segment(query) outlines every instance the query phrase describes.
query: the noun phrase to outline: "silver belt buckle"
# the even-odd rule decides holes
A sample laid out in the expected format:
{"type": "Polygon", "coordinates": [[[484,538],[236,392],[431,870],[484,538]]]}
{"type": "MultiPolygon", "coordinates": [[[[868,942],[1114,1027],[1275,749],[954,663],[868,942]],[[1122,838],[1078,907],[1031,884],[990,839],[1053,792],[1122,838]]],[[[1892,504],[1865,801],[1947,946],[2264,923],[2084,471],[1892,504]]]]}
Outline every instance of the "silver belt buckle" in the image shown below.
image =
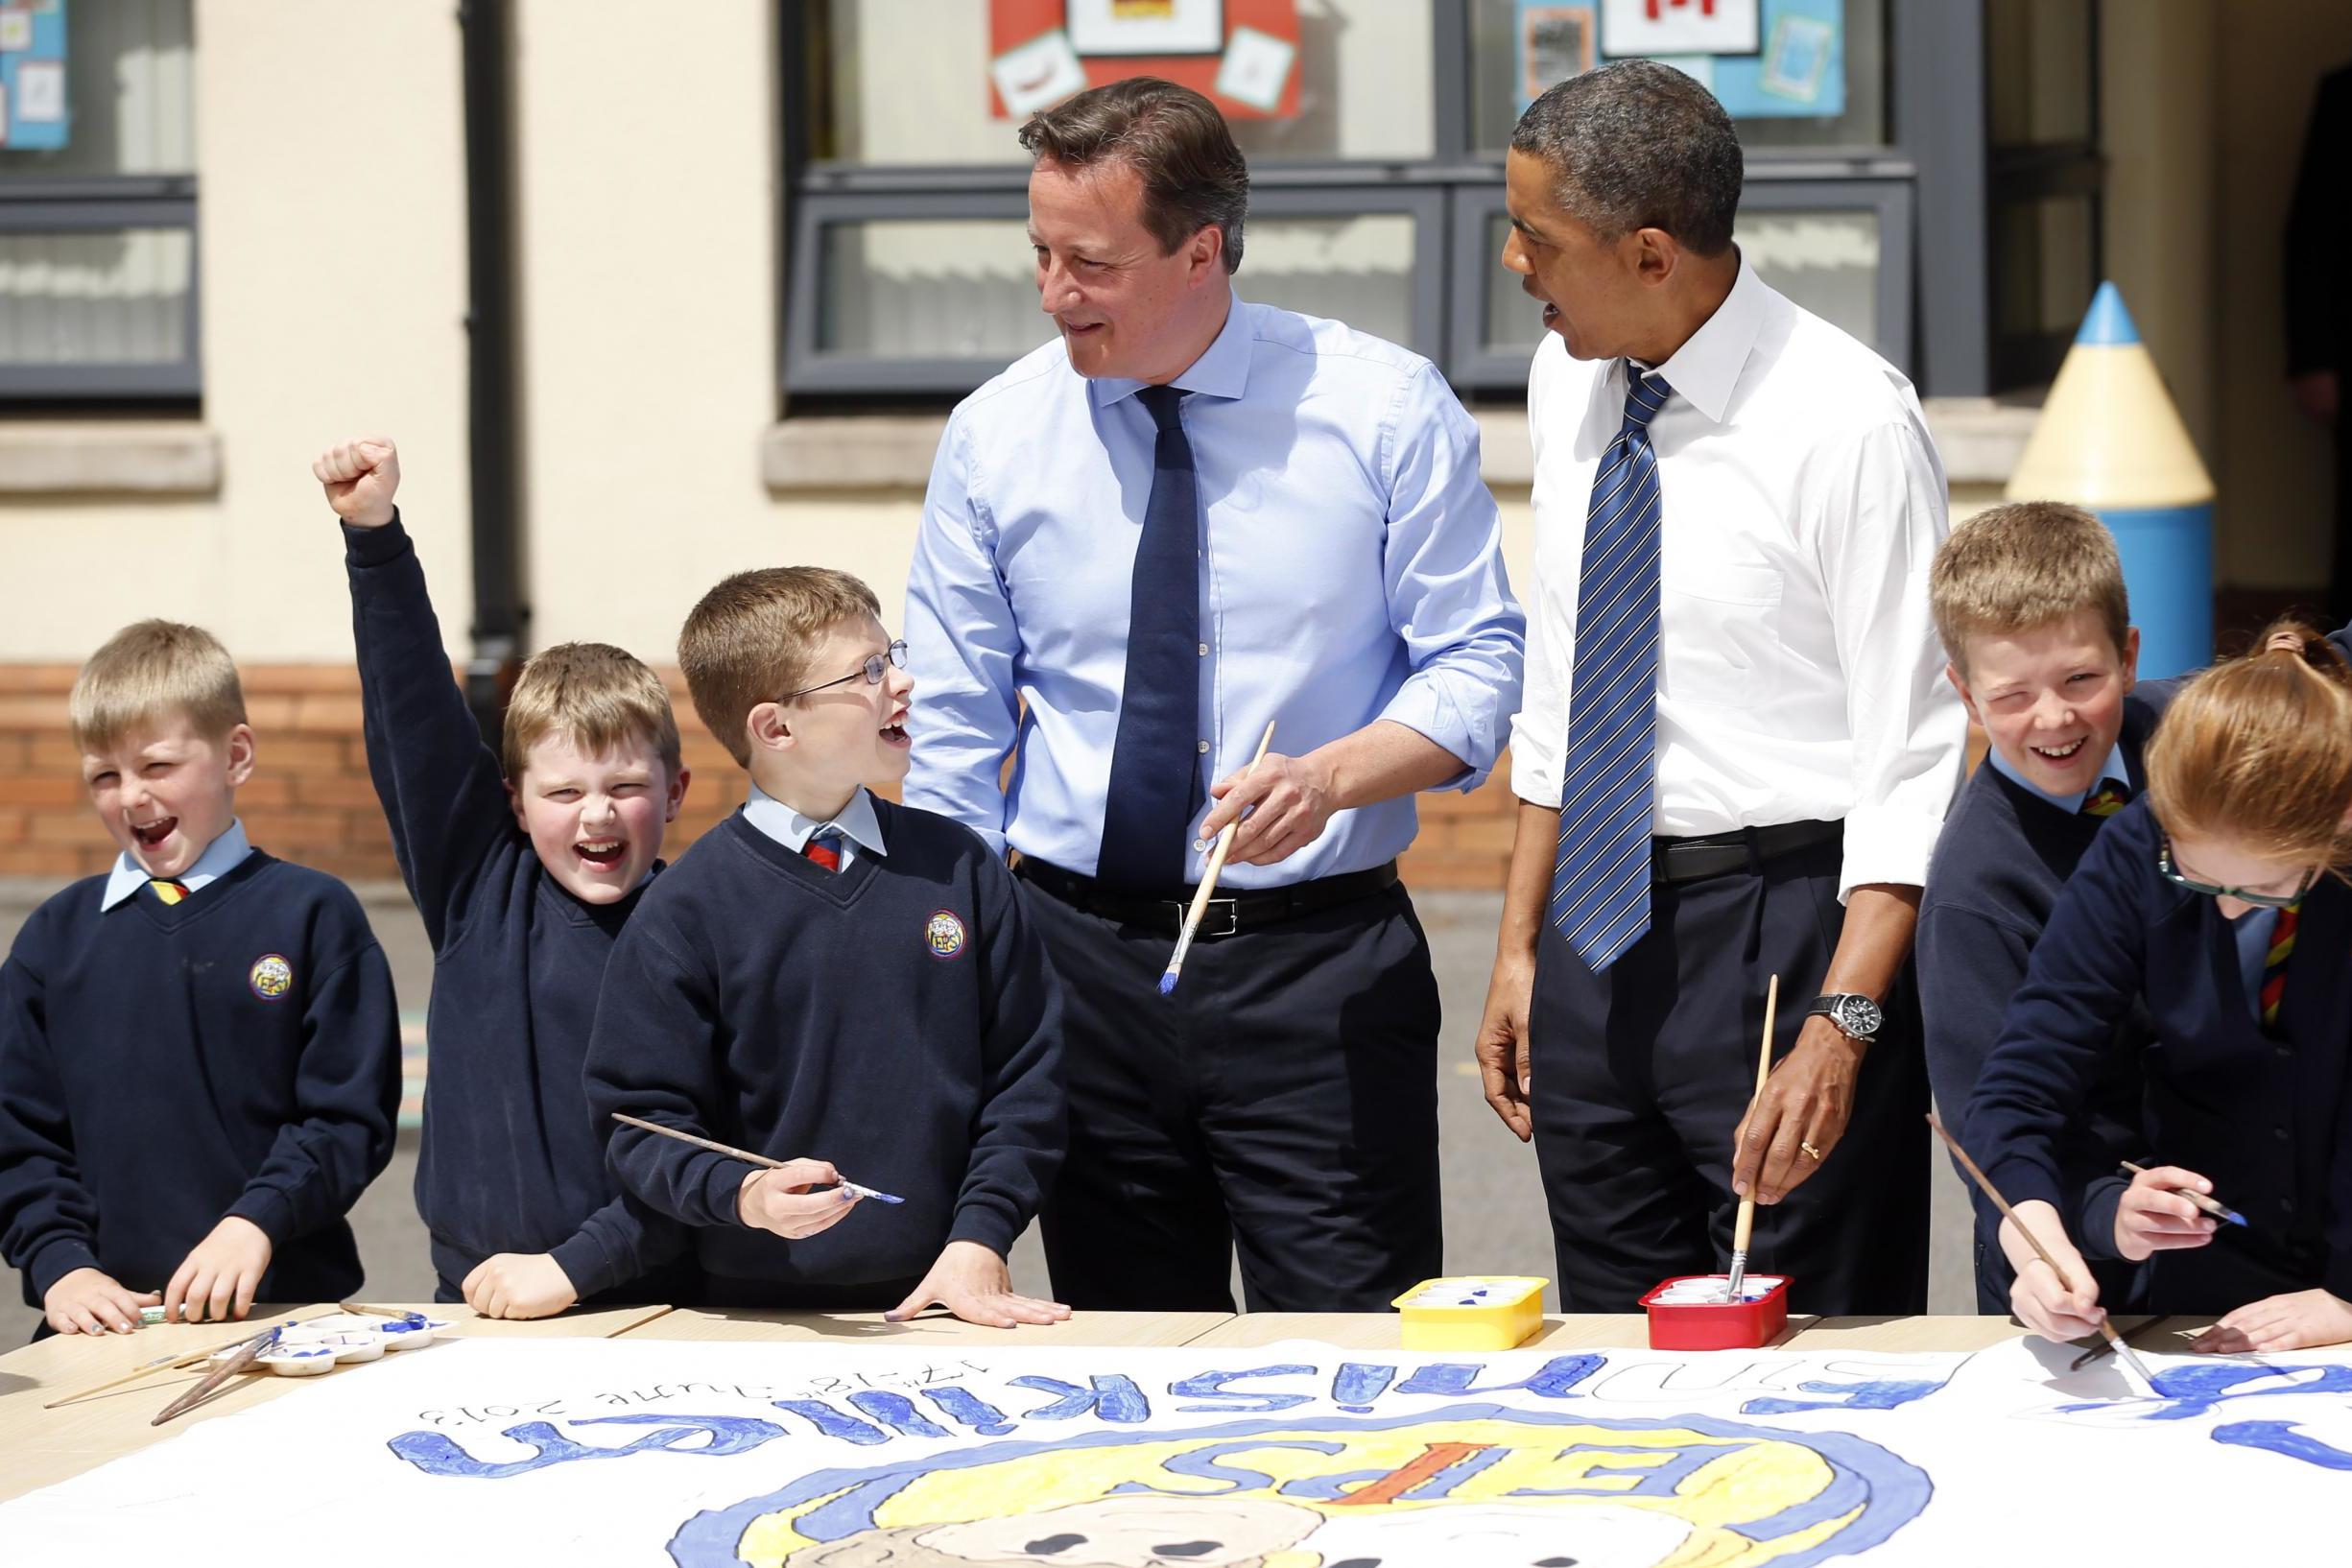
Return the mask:
{"type": "MultiPolygon", "coordinates": [[[[1229,937],[1238,933],[1238,901],[1233,898],[1212,898],[1203,910],[1200,926],[1196,933],[1196,939],[1229,937]]],[[[1189,914],[1189,901],[1170,901],[1179,932],[1189,914]]]]}

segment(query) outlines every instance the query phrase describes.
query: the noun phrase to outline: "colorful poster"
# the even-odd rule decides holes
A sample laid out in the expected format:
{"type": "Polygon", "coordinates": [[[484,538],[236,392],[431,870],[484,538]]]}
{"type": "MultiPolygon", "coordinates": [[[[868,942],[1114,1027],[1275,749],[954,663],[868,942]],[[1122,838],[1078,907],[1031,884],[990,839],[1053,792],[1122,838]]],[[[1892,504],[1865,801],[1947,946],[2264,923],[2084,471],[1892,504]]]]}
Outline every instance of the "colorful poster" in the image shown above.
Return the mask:
{"type": "Polygon", "coordinates": [[[10,151],[57,151],[69,145],[71,119],[66,84],[67,15],[62,0],[47,4],[12,0],[0,5],[0,137],[10,151]]]}
{"type": "Polygon", "coordinates": [[[990,113],[995,118],[1019,118],[1086,88],[1135,76],[1155,76],[1201,91],[1231,120],[1295,118],[1300,106],[1300,33],[1296,0],[989,0],[990,113]]]}
{"type": "Polygon", "coordinates": [[[2071,1371],[2077,1347],[2019,1339],[1979,1354],[1604,1350],[1417,1356],[1295,1342],[1252,1349],[1013,1348],[959,1340],[908,1350],[875,1344],[472,1339],[347,1368],[0,1508],[11,1561],[131,1563],[190,1556],[356,1568],[438,1561],[785,1568],[1492,1568],[1573,1562],[1583,1568],[1794,1568],[2033,1562],[2226,1564],[2331,1552],[2352,1458],[2352,1354],[2340,1349],[2255,1358],[2151,1354],[2152,1390],[2107,1361],[2071,1371]],[[2191,1507],[2150,1501],[2186,1484],[2198,1494],[2191,1507]]]}
{"type": "MultiPolygon", "coordinates": [[[[1658,47],[1630,52],[1618,46],[1627,34],[1607,26],[1604,7],[1619,0],[1517,0],[1514,20],[1514,64],[1521,110],[1551,83],[1612,58],[1657,58],[1687,71],[1707,85],[1735,119],[1803,117],[1836,118],[1845,112],[1844,0],[1760,0],[1748,10],[1756,24],[1757,41],[1744,50],[1658,47]]],[[[1659,5],[1660,24],[1632,32],[1633,38],[1699,37],[1703,17],[1665,27],[1675,16],[1671,0],[1626,0],[1635,12],[1651,2],[1659,5]]]]}
{"type": "Polygon", "coordinates": [[[1613,58],[1649,57],[1676,54],[1741,55],[1755,53],[1759,45],[1759,0],[1601,0],[1602,49],[1613,58]]]}

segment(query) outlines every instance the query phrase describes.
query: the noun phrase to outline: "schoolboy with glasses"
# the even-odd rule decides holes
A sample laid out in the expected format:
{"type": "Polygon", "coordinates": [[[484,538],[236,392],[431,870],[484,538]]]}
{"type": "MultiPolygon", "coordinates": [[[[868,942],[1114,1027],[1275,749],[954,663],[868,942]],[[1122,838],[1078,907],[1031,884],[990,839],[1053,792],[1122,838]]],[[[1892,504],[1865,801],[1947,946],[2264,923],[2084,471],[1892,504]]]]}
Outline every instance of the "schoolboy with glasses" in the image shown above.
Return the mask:
{"type": "Polygon", "coordinates": [[[2337,870],[2352,859],[2352,667],[2318,635],[2294,627],[2267,636],[2260,651],[2192,677],[2167,711],[2147,752],[2148,790],[2101,832],[2058,902],[1968,1110],[1967,1137],[1992,1178],[2076,1284],[2066,1292],[2008,1223],[2001,1243],[2019,1272],[2010,1304],[2029,1328],[2056,1340],[2089,1335],[2104,1315],[2082,1257],[2149,1259],[2148,1311],[2220,1316],[2192,1349],[2278,1351],[2352,1341],[2352,1140],[2346,1137],[2347,1057],[2352,1056],[2352,979],[2340,958],[2352,941],[2352,889],[2337,870]],[[2090,1084],[2116,1044],[2111,1025],[2137,1000],[2145,1003],[2154,1035],[2142,1050],[2145,1142],[2162,1161],[2100,1206],[2063,1175],[2090,1084]],[[2216,1197],[2248,1222],[2224,1227],[2181,1194],[2216,1197]]]}
{"type": "Polygon", "coordinates": [[[1014,1293],[1005,1258],[1058,1170],[1066,1143],[1059,996],[1008,868],[976,834],[944,817],[877,798],[867,787],[905,778],[912,692],[904,644],[888,639],[870,588],[839,571],[796,566],[737,573],[706,593],[682,629],[678,655],[699,716],[751,776],[748,802],[651,888],[607,966],[587,1057],[587,1093],[600,1118],[618,1111],[788,1163],[775,1170],[613,1123],[607,1156],[626,1188],[693,1228],[708,1305],[886,1311],[904,1319],[938,1303],[972,1322],[1007,1327],[1067,1318],[1065,1306],[1014,1293]],[[865,1188],[901,1200],[890,1206],[863,1200],[865,1188]]]}

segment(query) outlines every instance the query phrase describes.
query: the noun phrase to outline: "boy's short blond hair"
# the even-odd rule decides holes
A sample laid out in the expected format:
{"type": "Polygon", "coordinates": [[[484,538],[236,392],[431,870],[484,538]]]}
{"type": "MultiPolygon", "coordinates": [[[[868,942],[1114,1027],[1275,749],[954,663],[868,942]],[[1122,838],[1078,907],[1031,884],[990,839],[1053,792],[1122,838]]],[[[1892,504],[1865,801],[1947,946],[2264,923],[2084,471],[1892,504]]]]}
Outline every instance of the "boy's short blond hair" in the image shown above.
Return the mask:
{"type": "Polygon", "coordinates": [[[603,643],[567,643],[547,649],[529,659],[512,691],[503,724],[501,760],[509,781],[520,782],[531,748],[549,734],[564,736],[584,754],[598,755],[630,742],[653,747],[672,780],[680,769],[680,739],[666,687],[654,671],[624,650],[603,643]]]}
{"type": "Polygon", "coordinates": [[[179,715],[205,739],[219,741],[248,719],[237,668],[222,642],[202,628],[152,618],[125,628],[108,639],[81,668],[69,696],[69,723],[75,745],[85,752],[104,752],[139,728],[179,715]]]}
{"type": "Polygon", "coordinates": [[[2077,613],[2090,613],[2100,624],[2120,656],[2130,627],[2127,592],[2113,535],[2098,518],[2080,508],[2057,502],[2029,501],[1993,507],[1958,524],[1936,554],[1930,576],[1931,613],[1949,658],[1963,674],[1968,670],[1967,642],[1973,636],[2018,634],[2054,624],[2077,613]]]}
{"type": "Polygon", "coordinates": [[[760,703],[779,701],[809,683],[809,663],[830,631],[844,621],[880,617],[880,604],[870,588],[855,576],[827,568],[799,566],[750,570],[728,577],[708,591],[688,617],[679,636],[678,656],[699,717],[740,765],[748,766],[751,754],[747,729],[748,713],[760,703]]]}

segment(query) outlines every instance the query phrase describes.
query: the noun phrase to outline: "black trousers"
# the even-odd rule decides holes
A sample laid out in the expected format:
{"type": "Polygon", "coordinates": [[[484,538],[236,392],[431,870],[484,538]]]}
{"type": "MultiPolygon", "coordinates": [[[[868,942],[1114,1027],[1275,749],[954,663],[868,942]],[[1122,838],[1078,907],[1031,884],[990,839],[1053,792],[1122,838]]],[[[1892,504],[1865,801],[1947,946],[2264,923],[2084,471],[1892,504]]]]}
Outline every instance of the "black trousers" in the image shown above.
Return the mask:
{"type": "MultiPolygon", "coordinates": [[[[1562,1308],[1573,1313],[1626,1313],[1662,1278],[1726,1269],[1738,1202],[1730,1188],[1734,1132],[1751,1096],[1769,975],[1780,976],[1774,1057],[1792,1049],[1841,934],[1843,911],[1837,899],[1841,846],[1834,841],[1703,882],[1652,886],[1652,924],[1646,935],[1598,977],[1548,928],[1539,938],[1530,1026],[1533,1133],[1556,1242],[1562,1308]]],[[[1925,1159],[1927,1091],[1915,999],[1907,976],[1885,1004],[1889,1021],[1864,1058],[1850,1124],[1822,1168],[1775,1205],[1757,1208],[1749,1256],[1751,1271],[1791,1277],[1791,1310],[1817,1314],[1916,1314],[1925,1311],[1929,1162],[1925,1159]]]]}
{"type": "Polygon", "coordinates": [[[1251,1311],[1385,1311],[1395,1294],[1442,1271],[1435,1064],[1440,1008],[1426,938],[1401,885],[1350,903],[1195,943],[1173,996],[1157,992],[1174,938],[1072,907],[1030,884],[1024,893],[1064,989],[1064,1060],[1070,1105],[1069,1155],[1041,1218],[1055,1298],[1081,1310],[1233,1310],[1229,1282],[1237,1247],[1247,1303],[1251,1311]]]}

